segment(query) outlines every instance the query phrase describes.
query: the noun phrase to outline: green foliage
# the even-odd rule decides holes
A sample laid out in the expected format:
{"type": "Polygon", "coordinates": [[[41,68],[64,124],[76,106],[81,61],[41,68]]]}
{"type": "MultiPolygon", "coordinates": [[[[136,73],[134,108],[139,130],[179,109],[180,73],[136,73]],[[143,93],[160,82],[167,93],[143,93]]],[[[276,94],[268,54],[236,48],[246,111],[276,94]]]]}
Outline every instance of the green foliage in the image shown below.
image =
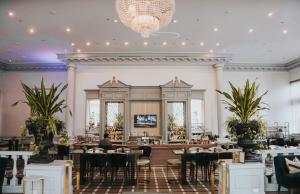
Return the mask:
{"type": "MultiPolygon", "coordinates": [[[[56,113],[61,112],[67,108],[66,101],[63,99],[59,99],[60,96],[65,89],[67,89],[67,84],[63,85],[60,89],[61,84],[55,86],[53,83],[48,92],[45,86],[44,79],[42,79],[40,86],[40,90],[36,85],[34,88],[30,88],[29,86],[22,82],[21,83],[23,90],[24,95],[25,94],[25,101],[19,101],[15,102],[12,106],[16,106],[20,102],[27,104],[30,108],[31,112],[31,117],[35,118],[33,123],[39,125],[36,128],[37,130],[41,128],[41,126],[47,129],[47,133],[57,134],[57,121],[54,117],[56,113]]],[[[29,123],[25,125],[30,125],[30,121],[28,121],[29,123]]],[[[69,111],[70,115],[73,114],[69,111]]],[[[30,128],[33,129],[33,127],[30,128]]]]}
{"type": "Polygon", "coordinates": [[[116,116],[116,120],[113,127],[115,129],[123,129],[124,121],[124,116],[120,113],[119,112],[116,116]]]}
{"type": "Polygon", "coordinates": [[[269,109],[267,105],[262,102],[262,98],[266,95],[268,91],[264,92],[262,95],[258,96],[257,92],[258,92],[259,85],[258,85],[254,82],[250,84],[248,79],[247,80],[243,90],[239,87],[235,87],[231,82],[229,82],[231,89],[231,94],[226,92],[222,92],[218,90],[216,91],[222,95],[227,99],[223,101],[226,106],[225,108],[236,115],[237,118],[243,123],[248,123],[250,120],[252,116],[253,116],[260,111],[263,110],[269,109]]]}
{"type": "Polygon", "coordinates": [[[221,94],[227,99],[222,102],[226,105],[226,109],[227,109],[235,115],[234,117],[230,118],[226,121],[227,130],[233,139],[242,140],[253,140],[265,135],[267,129],[266,124],[261,117],[257,117],[256,119],[252,119],[252,117],[262,110],[269,110],[269,108],[266,104],[262,102],[262,98],[266,95],[268,91],[264,92],[262,95],[258,96],[257,92],[258,92],[259,85],[254,82],[250,84],[248,79],[243,89],[236,87],[230,82],[229,82],[231,89],[231,94],[226,92],[222,92],[218,90],[216,91],[221,94]]]}
{"type": "Polygon", "coordinates": [[[169,115],[168,113],[168,129],[169,131],[173,129],[175,126],[176,128],[175,117],[171,112],[169,115]]]}
{"type": "Polygon", "coordinates": [[[68,135],[67,131],[63,131],[61,134],[60,139],[59,140],[61,145],[70,146],[70,137],[68,135]]]}

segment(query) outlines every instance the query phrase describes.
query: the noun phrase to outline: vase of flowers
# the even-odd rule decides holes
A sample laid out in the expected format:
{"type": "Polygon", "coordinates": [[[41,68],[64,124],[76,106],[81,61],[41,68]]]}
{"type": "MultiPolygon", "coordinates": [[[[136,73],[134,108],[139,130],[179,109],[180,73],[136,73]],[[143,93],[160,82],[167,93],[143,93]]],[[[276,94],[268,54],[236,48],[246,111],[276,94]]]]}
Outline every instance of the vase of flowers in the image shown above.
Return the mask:
{"type": "MultiPolygon", "coordinates": [[[[55,114],[62,111],[67,108],[67,106],[64,99],[60,99],[60,96],[65,89],[67,88],[67,84],[60,88],[61,84],[57,86],[53,85],[48,89],[46,89],[43,78],[39,88],[36,86],[32,88],[24,83],[22,81],[21,83],[25,97],[25,100],[21,100],[14,103],[12,106],[16,106],[20,102],[27,104],[29,107],[31,112],[31,116],[26,120],[25,125],[28,130],[29,134],[33,134],[35,138],[34,144],[38,147],[39,153],[32,158],[32,162],[39,163],[48,163],[54,160],[48,155],[48,149],[53,146],[53,136],[57,134],[63,127],[63,122],[55,118],[55,114]]],[[[70,115],[72,113],[69,111],[70,115]]]]}
{"type": "Polygon", "coordinates": [[[262,110],[269,110],[268,105],[262,101],[263,96],[267,95],[267,91],[260,95],[258,95],[258,90],[259,86],[254,82],[250,84],[248,79],[243,89],[235,86],[230,82],[229,82],[231,89],[231,93],[224,92],[217,90],[218,93],[222,94],[225,98],[224,102],[226,108],[235,115],[226,121],[227,128],[229,135],[237,141],[240,147],[244,148],[244,151],[248,152],[252,150],[256,147],[257,142],[256,141],[259,137],[264,135],[266,130],[266,124],[258,114],[262,110]]]}

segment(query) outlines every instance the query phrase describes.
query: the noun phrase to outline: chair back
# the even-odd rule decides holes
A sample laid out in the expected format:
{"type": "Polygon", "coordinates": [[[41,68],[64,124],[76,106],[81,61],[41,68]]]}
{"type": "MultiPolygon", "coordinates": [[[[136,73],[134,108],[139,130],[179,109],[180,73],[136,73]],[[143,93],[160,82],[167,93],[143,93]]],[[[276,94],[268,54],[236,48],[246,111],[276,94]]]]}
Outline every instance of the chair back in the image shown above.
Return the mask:
{"type": "Polygon", "coordinates": [[[69,156],[69,146],[61,145],[57,145],[57,152],[60,159],[63,159],[64,156],[69,156]]]}
{"type": "Polygon", "coordinates": [[[126,167],[128,162],[128,156],[127,154],[119,153],[114,153],[109,155],[110,159],[110,163],[111,167],[126,167]]]}
{"type": "Polygon", "coordinates": [[[88,154],[88,159],[91,167],[105,167],[107,166],[108,158],[107,154],[88,154]]]}
{"type": "Polygon", "coordinates": [[[142,150],[143,150],[142,158],[143,157],[151,158],[150,157],[152,149],[151,146],[141,146],[137,149],[142,150]]]}
{"type": "Polygon", "coordinates": [[[233,159],[233,153],[231,152],[223,152],[219,153],[219,159],[233,159]]]}
{"type": "Polygon", "coordinates": [[[103,149],[106,150],[112,150],[113,148],[113,146],[111,145],[100,145],[99,143],[98,147],[103,149]]]}

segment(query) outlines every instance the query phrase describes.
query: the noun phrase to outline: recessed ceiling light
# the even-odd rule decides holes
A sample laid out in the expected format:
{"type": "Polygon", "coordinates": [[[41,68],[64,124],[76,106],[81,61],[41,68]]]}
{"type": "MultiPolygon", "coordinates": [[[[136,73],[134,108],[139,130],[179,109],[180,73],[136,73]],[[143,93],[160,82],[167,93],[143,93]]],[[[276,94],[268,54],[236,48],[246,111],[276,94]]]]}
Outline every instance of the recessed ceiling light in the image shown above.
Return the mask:
{"type": "Polygon", "coordinates": [[[216,46],[220,46],[220,43],[218,42],[217,41],[216,46]]]}
{"type": "Polygon", "coordinates": [[[268,15],[270,17],[274,16],[273,15],[273,12],[269,12],[268,15]]]}
{"type": "Polygon", "coordinates": [[[127,42],[124,42],[124,45],[127,46],[129,45],[129,42],[125,41],[127,42]]]}
{"type": "Polygon", "coordinates": [[[164,41],[162,44],[164,46],[168,45],[166,44],[168,43],[164,41]]]}
{"type": "Polygon", "coordinates": [[[288,33],[288,29],[287,31],[286,29],[282,31],[283,34],[287,34],[288,33]]]}
{"type": "Polygon", "coordinates": [[[9,10],[8,14],[10,17],[14,17],[14,12],[10,11],[9,10]]]}
{"type": "Polygon", "coordinates": [[[77,49],[77,53],[80,53],[82,51],[79,49],[77,49]]]}
{"type": "Polygon", "coordinates": [[[66,32],[70,32],[72,30],[70,28],[66,28],[66,32]]]}
{"type": "Polygon", "coordinates": [[[216,32],[220,29],[217,28],[214,28],[213,31],[216,32]]]}
{"type": "Polygon", "coordinates": [[[177,23],[177,20],[175,19],[174,18],[173,23],[177,23]]]}
{"type": "Polygon", "coordinates": [[[71,46],[75,46],[75,43],[73,42],[72,41],[71,46]]]}
{"type": "Polygon", "coordinates": [[[12,63],[12,59],[9,59],[8,62],[11,63],[12,63]]]}
{"type": "Polygon", "coordinates": [[[144,46],[147,46],[148,44],[148,42],[143,42],[144,46]]]}
{"type": "Polygon", "coordinates": [[[209,52],[212,53],[215,51],[212,49],[210,49],[209,52]]]}
{"type": "Polygon", "coordinates": [[[200,42],[200,46],[204,46],[204,42],[200,42]]]}
{"type": "Polygon", "coordinates": [[[186,45],[186,42],[182,42],[181,45],[184,46],[186,45]]]}
{"type": "Polygon", "coordinates": [[[105,45],[108,46],[110,45],[110,42],[106,42],[105,45]]]}
{"type": "Polygon", "coordinates": [[[90,46],[92,44],[90,42],[86,42],[86,46],[90,46]]]}
{"type": "Polygon", "coordinates": [[[254,31],[251,27],[248,31],[250,33],[252,33],[254,31]]]}
{"type": "Polygon", "coordinates": [[[34,34],[35,33],[35,29],[33,28],[29,28],[29,30],[28,30],[30,34],[34,34]]]}
{"type": "Polygon", "coordinates": [[[119,21],[116,19],[113,20],[115,24],[116,23],[119,21]]]}

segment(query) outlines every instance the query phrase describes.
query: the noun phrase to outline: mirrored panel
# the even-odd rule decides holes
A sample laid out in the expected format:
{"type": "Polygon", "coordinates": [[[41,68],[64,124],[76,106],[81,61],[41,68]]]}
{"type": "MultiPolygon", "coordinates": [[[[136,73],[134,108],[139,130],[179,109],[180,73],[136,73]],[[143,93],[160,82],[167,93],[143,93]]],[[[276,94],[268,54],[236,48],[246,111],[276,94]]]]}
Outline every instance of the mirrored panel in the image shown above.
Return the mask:
{"type": "Polygon", "coordinates": [[[205,132],[204,129],[204,101],[200,99],[191,99],[191,139],[200,139],[202,134],[205,132]]]}
{"type": "Polygon", "coordinates": [[[185,115],[185,102],[168,102],[167,107],[167,111],[168,115],[167,119],[168,127],[168,141],[180,141],[186,139],[186,123],[185,125],[186,120],[185,115]]]}
{"type": "Polygon", "coordinates": [[[123,140],[124,128],[124,103],[122,102],[107,102],[106,105],[106,126],[105,132],[109,134],[109,138],[114,141],[121,141],[123,140]]]}
{"type": "Polygon", "coordinates": [[[89,99],[87,100],[86,111],[86,133],[89,134],[99,134],[100,124],[100,100],[98,99],[89,99]]]}

